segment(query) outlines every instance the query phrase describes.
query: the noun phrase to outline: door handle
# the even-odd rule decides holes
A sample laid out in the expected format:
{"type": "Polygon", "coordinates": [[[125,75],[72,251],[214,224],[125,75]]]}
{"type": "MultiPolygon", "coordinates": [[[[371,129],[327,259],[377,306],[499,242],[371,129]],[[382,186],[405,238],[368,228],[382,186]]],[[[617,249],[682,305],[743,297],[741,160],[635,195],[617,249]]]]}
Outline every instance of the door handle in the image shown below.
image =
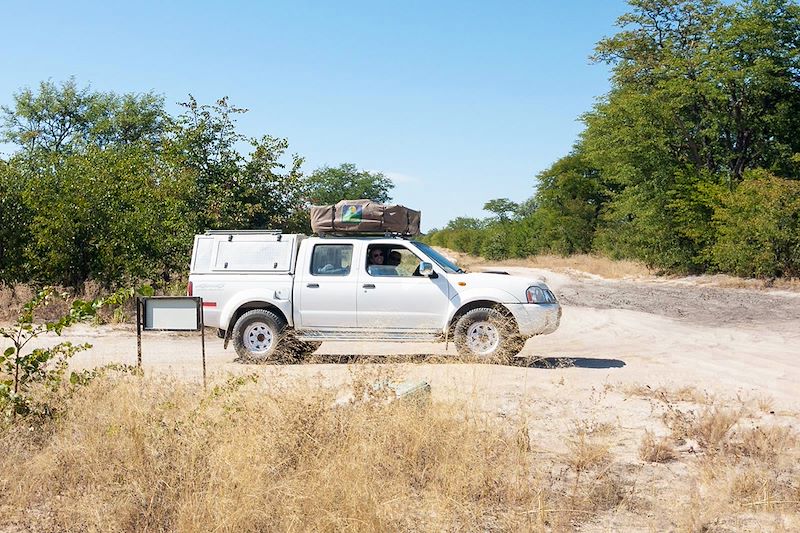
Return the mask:
{"type": "Polygon", "coordinates": [[[377,287],[373,284],[364,284],[362,287],[366,289],[374,289],[377,287]]]}
{"type": "Polygon", "coordinates": [[[308,283],[307,286],[309,288],[319,288],[319,284],[317,283],[308,283]]]}

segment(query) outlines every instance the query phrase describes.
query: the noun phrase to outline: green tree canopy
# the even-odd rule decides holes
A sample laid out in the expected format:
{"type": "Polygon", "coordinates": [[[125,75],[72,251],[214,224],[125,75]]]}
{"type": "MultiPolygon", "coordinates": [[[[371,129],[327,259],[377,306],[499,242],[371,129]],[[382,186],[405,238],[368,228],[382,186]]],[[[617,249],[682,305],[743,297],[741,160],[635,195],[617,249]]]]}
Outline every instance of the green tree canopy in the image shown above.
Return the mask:
{"type": "Polygon", "coordinates": [[[800,176],[794,155],[800,151],[800,45],[800,8],[791,0],[745,0],[731,4],[717,0],[631,0],[632,11],[619,19],[620,32],[598,43],[595,59],[612,65],[612,89],[584,118],[587,127],[582,136],[585,157],[615,192],[603,212],[597,243],[600,249],[618,256],[638,258],[665,269],[702,270],[709,267],[708,250],[716,237],[711,221],[719,186],[734,191],[749,169],[766,168],[780,177],[795,179],[800,176]]]}
{"type": "Polygon", "coordinates": [[[143,141],[156,145],[164,127],[163,97],[151,93],[121,95],[93,91],[88,88],[79,88],[73,78],[58,85],[50,81],[41,82],[37,91],[25,89],[15,94],[13,106],[2,106],[3,139],[17,145],[30,155],[38,151],[57,153],[69,153],[89,145],[106,146],[112,144],[126,144],[143,141]]]}
{"type": "Polygon", "coordinates": [[[93,92],[70,81],[60,84],[44,81],[37,91],[25,90],[15,95],[15,105],[3,109],[2,135],[19,147],[8,162],[0,161],[0,281],[31,281],[78,286],[93,278],[108,286],[144,278],[168,281],[174,273],[184,273],[194,234],[210,229],[279,227],[287,231],[303,231],[308,227],[307,188],[301,171],[302,157],[287,155],[288,141],[267,135],[253,140],[237,132],[236,117],[247,110],[232,106],[225,97],[210,105],[199,104],[191,95],[182,113],[174,117],[163,112],[161,96],[93,92]]]}
{"type": "Polygon", "coordinates": [[[498,198],[487,201],[484,205],[483,209],[495,214],[498,220],[502,222],[507,222],[518,212],[520,205],[514,202],[513,202],[507,198],[498,198]]]}
{"type": "Polygon", "coordinates": [[[308,193],[310,202],[315,205],[325,205],[334,204],[343,199],[369,199],[382,204],[391,201],[390,191],[394,188],[393,182],[382,173],[363,170],[358,170],[354,164],[344,163],[336,167],[324,166],[311,173],[308,178],[308,193]]]}
{"type": "Polygon", "coordinates": [[[535,197],[536,209],[528,218],[536,241],[534,249],[567,255],[574,253],[585,253],[591,250],[599,215],[603,206],[609,200],[609,191],[601,179],[600,172],[589,164],[579,145],[572,153],[560,159],[537,176],[538,184],[535,197]]]}
{"type": "Polygon", "coordinates": [[[698,174],[719,175],[729,186],[739,182],[746,169],[759,167],[797,176],[797,168],[790,160],[800,149],[800,68],[800,8],[792,0],[749,0],[730,4],[717,0],[631,0],[632,11],[617,20],[623,30],[598,44],[595,59],[612,64],[612,90],[585,118],[587,128],[584,137],[588,156],[609,178],[628,183],[657,180],[668,186],[676,168],[686,167],[698,174]]]}

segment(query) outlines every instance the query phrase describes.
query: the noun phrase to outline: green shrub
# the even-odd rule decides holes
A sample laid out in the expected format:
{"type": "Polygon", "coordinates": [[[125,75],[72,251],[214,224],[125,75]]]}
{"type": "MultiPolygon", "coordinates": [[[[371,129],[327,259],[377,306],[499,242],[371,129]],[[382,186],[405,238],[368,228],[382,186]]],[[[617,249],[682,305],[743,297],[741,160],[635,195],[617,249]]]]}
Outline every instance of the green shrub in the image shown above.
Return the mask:
{"type": "Polygon", "coordinates": [[[718,269],[741,276],[769,277],[776,276],[800,277],[800,181],[780,179],[762,171],[754,171],[731,193],[723,197],[713,216],[718,234],[717,240],[711,249],[711,255],[718,269]]]}

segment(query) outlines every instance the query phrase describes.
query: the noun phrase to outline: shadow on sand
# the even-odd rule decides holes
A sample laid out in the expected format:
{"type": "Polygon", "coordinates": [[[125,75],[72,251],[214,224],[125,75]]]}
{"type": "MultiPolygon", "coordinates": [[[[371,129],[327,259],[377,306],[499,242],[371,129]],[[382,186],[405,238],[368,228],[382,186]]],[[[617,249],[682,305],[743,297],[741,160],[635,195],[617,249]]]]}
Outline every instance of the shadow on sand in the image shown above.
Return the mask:
{"type": "MultiPolygon", "coordinates": [[[[301,364],[396,364],[400,363],[413,364],[463,364],[472,362],[455,355],[425,354],[384,355],[360,354],[313,354],[305,359],[301,364]]],[[[607,369],[624,367],[627,363],[618,359],[575,357],[533,357],[517,357],[506,366],[525,368],[558,369],[563,368],[607,369]]]]}
{"type": "Polygon", "coordinates": [[[511,362],[511,366],[516,366],[532,368],[554,369],[567,368],[575,368],[598,369],[620,368],[627,365],[624,361],[617,359],[576,357],[527,357],[525,358],[517,358],[511,362]]]}

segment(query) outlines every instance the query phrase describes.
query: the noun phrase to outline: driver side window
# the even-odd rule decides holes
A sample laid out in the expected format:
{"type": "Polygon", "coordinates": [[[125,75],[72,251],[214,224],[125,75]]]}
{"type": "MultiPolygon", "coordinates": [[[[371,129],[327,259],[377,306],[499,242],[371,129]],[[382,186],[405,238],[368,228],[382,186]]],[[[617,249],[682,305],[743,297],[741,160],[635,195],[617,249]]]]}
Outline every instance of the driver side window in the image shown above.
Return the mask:
{"type": "Polygon", "coordinates": [[[408,277],[419,276],[417,271],[420,261],[420,259],[408,249],[403,246],[395,245],[379,245],[377,244],[368,246],[366,270],[372,276],[408,277]]]}

